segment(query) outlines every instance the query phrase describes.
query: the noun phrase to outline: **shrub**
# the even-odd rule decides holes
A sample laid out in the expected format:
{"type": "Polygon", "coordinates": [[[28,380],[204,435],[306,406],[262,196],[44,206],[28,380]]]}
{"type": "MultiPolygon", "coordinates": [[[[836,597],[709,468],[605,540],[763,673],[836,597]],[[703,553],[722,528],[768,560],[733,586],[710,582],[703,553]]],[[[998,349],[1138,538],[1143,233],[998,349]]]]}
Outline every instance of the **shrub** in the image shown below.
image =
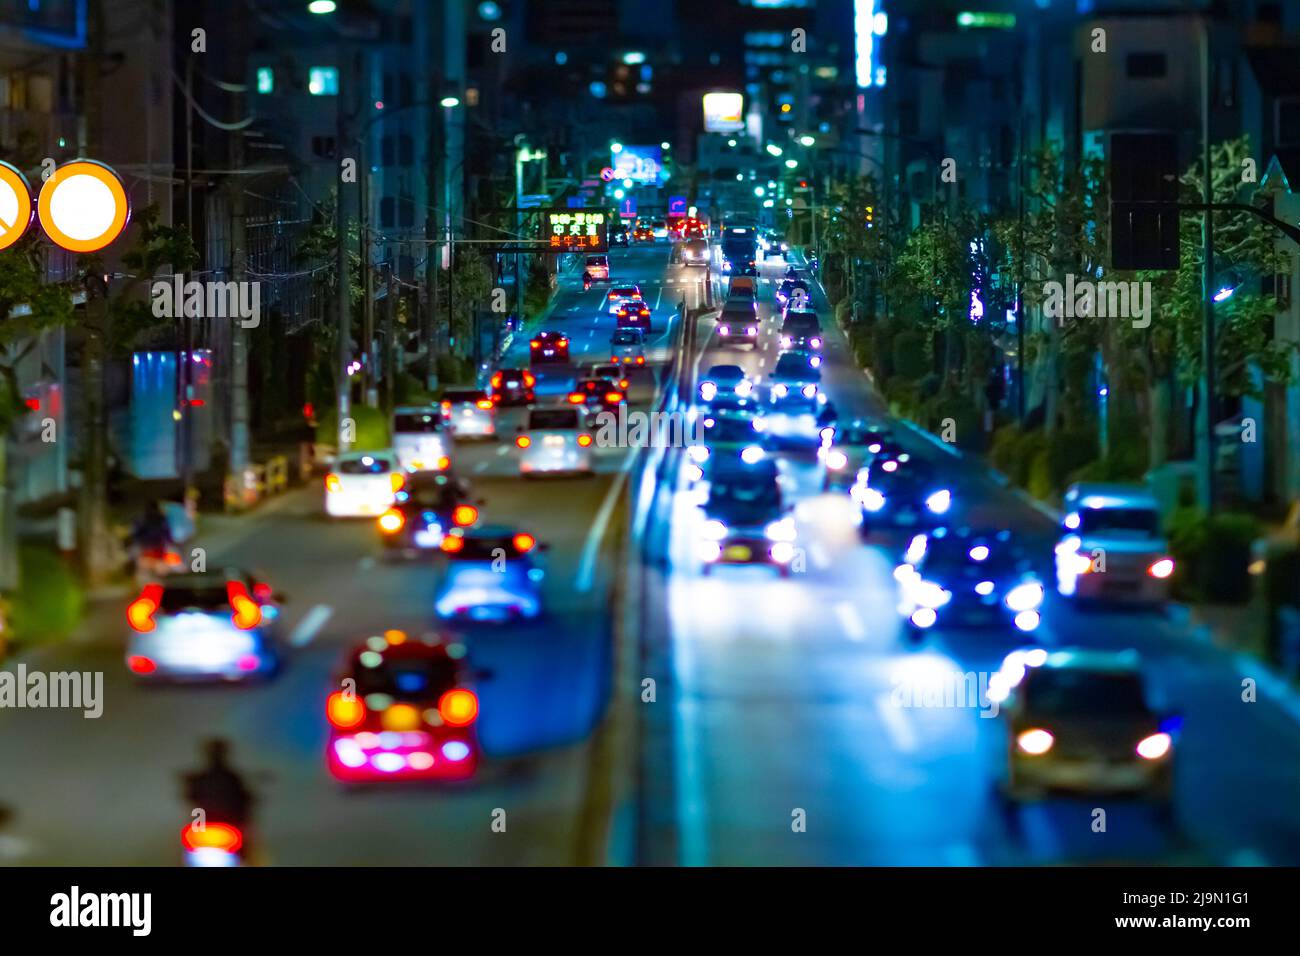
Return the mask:
{"type": "Polygon", "coordinates": [[[930,371],[931,363],[926,350],[926,339],[922,333],[913,329],[905,329],[894,336],[891,349],[892,364],[895,375],[909,380],[916,381],[922,378],[930,371]]]}
{"type": "Polygon", "coordinates": [[[1227,513],[1207,517],[1199,508],[1179,508],[1167,523],[1170,551],[1175,560],[1174,593],[1185,600],[1224,603],[1244,603],[1250,599],[1252,586],[1249,570],[1252,544],[1259,534],[1259,523],[1251,514],[1227,513]]]}
{"type": "MultiPolygon", "coordinates": [[[[351,409],[351,416],[356,426],[356,433],[353,448],[360,450],[386,449],[390,444],[388,415],[382,410],[363,405],[354,405],[351,409]]],[[[333,408],[320,417],[316,430],[316,442],[323,445],[334,446],[337,441],[338,421],[337,410],[333,408]]]]}
{"type": "Polygon", "coordinates": [[[29,644],[60,640],[69,636],[80,620],[84,605],[84,594],[75,574],[59,556],[50,550],[29,545],[19,545],[19,562],[21,586],[12,596],[12,622],[11,632],[15,642],[29,644]]]}

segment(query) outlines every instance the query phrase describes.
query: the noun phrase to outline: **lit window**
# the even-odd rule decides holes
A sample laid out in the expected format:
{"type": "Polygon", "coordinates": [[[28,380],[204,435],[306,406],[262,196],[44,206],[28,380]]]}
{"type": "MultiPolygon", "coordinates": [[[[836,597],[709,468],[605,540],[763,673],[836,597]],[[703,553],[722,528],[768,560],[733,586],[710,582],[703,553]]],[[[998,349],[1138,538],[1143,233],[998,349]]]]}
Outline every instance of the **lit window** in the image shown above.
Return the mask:
{"type": "Polygon", "coordinates": [[[332,96],[338,94],[338,73],[335,67],[310,67],[308,88],[311,95],[318,96],[332,96]]]}
{"type": "Polygon", "coordinates": [[[272,68],[268,67],[259,67],[256,74],[257,80],[257,92],[260,94],[270,94],[274,92],[274,72],[272,68]]]}

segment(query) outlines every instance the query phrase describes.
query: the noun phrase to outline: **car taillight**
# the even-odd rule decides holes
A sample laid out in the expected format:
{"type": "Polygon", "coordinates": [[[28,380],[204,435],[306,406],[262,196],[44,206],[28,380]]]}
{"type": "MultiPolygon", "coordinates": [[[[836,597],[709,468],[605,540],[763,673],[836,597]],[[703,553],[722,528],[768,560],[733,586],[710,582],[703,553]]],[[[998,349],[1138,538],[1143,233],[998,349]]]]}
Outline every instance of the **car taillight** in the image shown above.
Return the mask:
{"type": "Polygon", "coordinates": [[[490,410],[493,406],[492,402],[487,399],[476,401],[476,407],[481,410],[490,410]]]}
{"type": "Polygon", "coordinates": [[[447,725],[455,727],[469,726],[476,719],[479,708],[478,699],[474,693],[461,687],[445,692],[439,700],[438,708],[439,714],[447,725]]]}
{"type": "Polygon", "coordinates": [[[605,393],[605,401],[609,403],[617,403],[622,401],[623,397],[622,393],[615,391],[605,393]]]}
{"type": "Polygon", "coordinates": [[[529,343],[531,349],[537,349],[541,347],[541,343],[537,341],[533,341],[529,343]]]}
{"type": "Polygon", "coordinates": [[[643,365],[645,361],[644,356],[636,356],[636,363],[639,365],[643,365]]]}
{"type": "Polygon", "coordinates": [[[441,409],[444,415],[444,416],[450,414],[452,406],[450,401],[443,401],[441,404],[441,409]]]}
{"type": "Polygon", "coordinates": [[[255,599],[264,603],[272,600],[273,596],[273,589],[269,584],[262,582],[254,584],[253,594],[255,599]]]}
{"type": "Polygon", "coordinates": [[[461,505],[454,508],[452,515],[453,523],[458,526],[465,527],[473,524],[478,519],[478,509],[471,505],[461,505]]]}
{"type": "Polygon", "coordinates": [[[464,549],[464,537],[458,534],[449,534],[443,538],[440,546],[443,551],[450,553],[456,553],[464,549]]]}
{"type": "Polygon", "coordinates": [[[145,656],[130,656],[127,661],[129,669],[134,673],[141,674],[149,674],[154,672],[157,668],[156,663],[151,659],[145,656]]]}
{"type": "Polygon", "coordinates": [[[404,515],[398,509],[389,509],[382,514],[378,519],[378,525],[382,532],[392,534],[398,532],[403,528],[405,521],[404,515]]]}
{"type": "Polygon", "coordinates": [[[534,375],[529,372],[525,372],[523,377],[525,386],[530,388],[535,385],[536,379],[534,375]]]}
{"type": "Polygon", "coordinates": [[[496,388],[501,386],[503,379],[503,373],[499,372],[495,372],[491,378],[490,382],[492,387],[496,388]]]}
{"type": "Polygon", "coordinates": [[[618,384],[620,388],[625,390],[629,387],[629,383],[627,379],[621,379],[618,384]]]}
{"type": "Polygon", "coordinates": [[[516,444],[519,448],[524,449],[528,448],[531,444],[531,437],[524,435],[516,437],[516,444]]]}
{"type": "Polygon", "coordinates": [[[237,581],[231,581],[226,584],[229,602],[232,609],[232,620],[236,627],[242,630],[249,630],[258,626],[262,621],[262,609],[249,595],[244,585],[237,581]]]}
{"type": "Polygon", "coordinates": [[[325,476],[325,485],[327,492],[334,493],[341,491],[341,482],[338,476],[332,473],[325,476]]]}
{"type": "Polygon", "coordinates": [[[393,472],[390,476],[390,480],[391,488],[394,493],[401,491],[405,484],[405,477],[403,473],[399,472],[393,472]]]}
{"type": "Polygon", "coordinates": [[[532,535],[525,533],[518,533],[512,538],[515,548],[522,553],[526,553],[532,549],[536,543],[535,539],[532,535]]]}
{"type": "Polygon", "coordinates": [[[448,456],[440,456],[435,462],[435,470],[446,470],[450,464],[450,460],[448,456]]]}
{"type": "Polygon", "coordinates": [[[1144,759],[1155,760],[1166,755],[1172,747],[1172,738],[1170,734],[1163,732],[1158,732],[1145,738],[1138,743],[1136,747],[1137,754],[1144,759]]]}
{"type": "Polygon", "coordinates": [[[328,697],[326,708],[327,718],[334,727],[341,729],[347,729],[358,726],[365,720],[366,710],[364,703],[358,697],[337,690],[328,697]]]}
{"type": "Polygon", "coordinates": [[[222,822],[206,822],[201,828],[192,823],[187,825],[182,829],[181,836],[182,845],[186,851],[213,850],[232,854],[239,851],[243,843],[243,832],[234,825],[222,822]]]}
{"type": "Polygon", "coordinates": [[[1168,578],[1173,573],[1175,565],[1173,560],[1169,558],[1165,558],[1155,562],[1149,566],[1148,573],[1153,577],[1160,579],[1168,578]]]}
{"type": "Polygon", "coordinates": [[[585,400],[586,397],[584,393],[580,392],[574,392],[569,394],[568,401],[571,404],[582,404],[585,400]]]}
{"type": "Polygon", "coordinates": [[[127,607],[127,620],[135,631],[145,633],[155,630],[156,624],[151,616],[157,610],[163,593],[163,586],[157,583],[146,585],[138,598],[127,607]]]}
{"type": "Polygon", "coordinates": [[[577,437],[577,442],[580,447],[589,447],[592,443],[592,436],[588,434],[582,434],[577,437]]]}

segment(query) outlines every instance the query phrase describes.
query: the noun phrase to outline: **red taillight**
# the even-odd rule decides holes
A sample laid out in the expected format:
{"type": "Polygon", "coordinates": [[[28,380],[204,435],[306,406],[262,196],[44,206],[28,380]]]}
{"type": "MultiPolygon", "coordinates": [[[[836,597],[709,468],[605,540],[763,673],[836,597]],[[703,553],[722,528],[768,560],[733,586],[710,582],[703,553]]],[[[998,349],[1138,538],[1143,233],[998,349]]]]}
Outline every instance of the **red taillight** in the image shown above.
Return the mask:
{"type": "Polygon", "coordinates": [[[645,361],[644,356],[638,356],[636,359],[636,363],[639,365],[643,365],[645,361]]]}
{"type": "Polygon", "coordinates": [[[187,850],[213,849],[234,854],[242,847],[243,835],[239,829],[231,824],[219,822],[209,822],[201,827],[191,824],[184,827],[181,834],[182,845],[187,850]]]}
{"type": "Polygon", "coordinates": [[[526,387],[530,388],[534,386],[536,381],[535,375],[530,372],[525,372],[523,378],[526,387]]]}
{"type": "Polygon", "coordinates": [[[571,404],[582,404],[585,400],[586,397],[584,393],[580,392],[572,392],[568,397],[568,402],[571,404]]]}
{"type": "Polygon", "coordinates": [[[587,447],[591,445],[593,440],[591,435],[587,434],[582,434],[577,437],[577,442],[580,447],[587,447]]]}
{"type": "Polygon", "coordinates": [[[446,470],[450,464],[450,460],[448,456],[440,456],[435,463],[435,470],[446,470]]]}
{"type": "Polygon", "coordinates": [[[536,543],[535,539],[532,535],[525,533],[518,533],[512,538],[515,548],[521,553],[526,553],[532,549],[536,543]]]}
{"type": "Polygon", "coordinates": [[[183,563],[179,553],[169,551],[164,554],[164,562],[169,566],[174,567],[178,567],[183,563]]]}
{"type": "Polygon", "coordinates": [[[390,482],[392,490],[395,493],[402,490],[406,482],[405,475],[400,472],[394,472],[390,474],[390,482]]]}
{"type": "Polygon", "coordinates": [[[143,656],[130,656],[127,661],[129,669],[134,673],[141,674],[149,674],[154,672],[157,668],[156,663],[150,658],[143,656]]]}
{"type": "Polygon", "coordinates": [[[529,343],[531,349],[537,349],[541,347],[541,343],[537,341],[533,341],[529,343]]]}
{"type": "Polygon", "coordinates": [[[499,372],[495,372],[490,380],[492,387],[496,388],[501,386],[503,379],[503,373],[499,372]]]}
{"type": "Polygon", "coordinates": [[[609,403],[617,403],[622,401],[623,397],[622,393],[616,391],[606,392],[605,401],[609,403]]]}
{"type": "Polygon", "coordinates": [[[325,485],[327,492],[335,493],[341,491],[341,482],[338,476],[332,473],[325,476],[325,485]]]}
{"type": "Polygon", "coordinates": [[[366,709],[363,702],[355,696],[346,695],[341,691],[336,691],[329,696],[326,707],[327,717],[332,725],[340,729],[349,729],[362,723],[365,719],[366,709]]]}
{"type": "Polygon", "coordinates": [[[254,585],[253,594],[255,599],[261,602],[265,602],[270,601],[273,597],[273,589],[269,584],[259,582],[254,585]]]}
{"type": "Polygon", "coordinates": [[[459,688],[448,691],[441,696],[438,706],[439,714],[447,725],[455,727],[467,726],[476,719],[479,707],[476,695],[468,690],[459,688]]]}
{"type": "Polygon", "coordinates": [[[516,444],[519,448],[524,449],[528,448],[531,444],[531,437],[524,435],[516,437],[516,444]]]}
{"type": "Polygon", "coordinates": [[[453,511],[452,516],[454,525],[463,527],[471,525],[478,519],[478,511],[476,507],[469,505],[459,505],[453,511]]]}
{"type": "Polygon", "coordinates": [[[404,526],[405,522],[405,518],[403,514],[400,510],[394,508],[386,510],[377,520],[378,526],[383,533],[393,534],[399,532],[404,526]]]}
{"type": "Polygon", "coordinates": [[[476,401],[476,407],[481,410],[489,410],[493,407],[493,403],[487,399],[486,399],[476,401]]]}
{"type": "Polygon", "coordinates": [[[465,542],[463,536],[456,534],[448,534],[442,539],[441,546],[441,550],[450,553],[455,553],[463,550],[465,542]]]}
{"type": "Polygon", "coordinates": [[[242,630],[249,630],[261,624],[262,620],[262,609],[249,595],[246,588],[240,581],[229,581],[227,585],[228,598],[232,611],[232,620],[236,627],[242,630]]]}
{"type": "Polygon", "coordinates": [[[144,587],[140,596],[128,606],[127,611],[128,622],[135,631],[145,633],[155,630],[156,624],[151,616],[157,610],[163,593],[163,587],[159,584],[150,584],[144,587]]]}

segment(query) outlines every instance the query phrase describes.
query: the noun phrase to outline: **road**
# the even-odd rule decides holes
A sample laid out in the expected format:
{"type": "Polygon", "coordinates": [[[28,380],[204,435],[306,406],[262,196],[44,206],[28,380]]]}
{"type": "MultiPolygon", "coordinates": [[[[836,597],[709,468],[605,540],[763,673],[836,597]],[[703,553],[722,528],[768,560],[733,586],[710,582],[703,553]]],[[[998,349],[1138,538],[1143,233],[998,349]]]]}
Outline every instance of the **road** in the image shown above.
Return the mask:
{"type": "MultiPolygon", "coordinates": [[[[505,413],[501,441],[460,447],[457,466],[486,500],[484,519],[520,525],[546,543],[548,620],[536,627],[474,628],[463,633],[473,666],[491,673],[479,686],[484,763],[477,778],[462,785],[344,790],[324,772],[324,701],[345,651],[388,627],[420,632],[430,627],[434,565],[384,562],[371,524],[323,519],[319,487],[294,492],[248,517],[213,519],[202,532],[209,563],[254,566],[287,595],[285,624],[293,645],[281,678],[258,687],[162,688],[137,686],[124,669],[121,605],[93,616],[74,641],[25,655],[29,669],[103,671],[106,701],[101,720],[57,710],[0,710],[0,803],[12,816],[0,829],[0,859],[15,864],[175,864],[188,811],[179,794],[179,774],[196,766],[200,740],[224,736],[258,795],[257,861],[272,864],[565,864],[569,863],[943,865],[1103,862],[1300,863],[1300,706],[1262,672],[1202,639],[1177,614],[1080,614],[1049,607],[1041,640],[1049,646],[1135,647],[1143,654],[1160,701],[1186,718],[1176,774],[1177,821],[1164,824],[1144,807],[1115,800],[1052,800],[1006,815],[990,799],[1004,742],[1001,724],[971,708],[908,708],[890,700],[897,681],[994,669],[1015,639],[990,632],[940,632],[916,646],[901,641],[892,573],[896,552],[883,544],[862,545],[845,523],[844,501],[821,496],[813,459],[785,456],[799,530],[799,571],[786,581],[755,568],[700,575],[690,551],[699,510],[683,485],[681,449],[599,449],[596,477],[523,483],[510,441],[519,413],[505,413]],[[1242,677],[1259,680],[1258,702],[1241,702],[1242,677]],[[1090,827],[1096,805],[1109,811],[1105,834],[1090,827]],[[505,833],[491,827],[497,810],[506,811],[505,833]]],[[[678,301],[697,311],[704,295],[702,273],[670,263],[667,244],[613,252],[614,279],[640,282],[657,320],[650,353],[668,409],[693,392],[695,369],[735,361],[762,379],[778,355],[771,292],[781,266],[766,265],[760,292],[762,335],[754,352],[720,348],[708,314],[675,325],[678,301]]],[[[936,439],[900,425],[912,450],[949,474],[960,518],[1014,529],[1042,555],[1050,554],[1051,519],[936,439]]],[[[600,286],[586,291],[568,275],[545,325],[569,333],[577,361],[600,361],[612,325],[600,286]]],[[[885,412],[840,334],[829,328],[823,384],[844,418],[885,412]]]]}

